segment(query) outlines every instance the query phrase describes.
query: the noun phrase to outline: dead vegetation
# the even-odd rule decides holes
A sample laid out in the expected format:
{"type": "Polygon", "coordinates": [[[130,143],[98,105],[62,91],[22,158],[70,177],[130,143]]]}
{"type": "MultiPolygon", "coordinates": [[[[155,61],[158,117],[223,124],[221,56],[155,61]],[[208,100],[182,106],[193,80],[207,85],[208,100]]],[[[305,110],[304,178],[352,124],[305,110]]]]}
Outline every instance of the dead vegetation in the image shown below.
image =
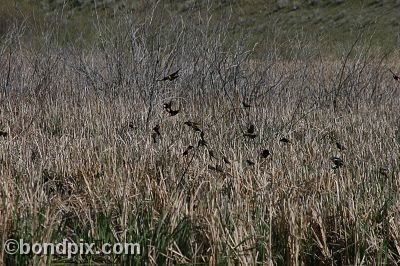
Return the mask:
{"type": "MultiPolygon", "coordinates": [[[[177,264],[181,263],[307,265],[326,264],[398,264],[400,259],[399,174],[400,139],[399,104],[400,84],[387,69],[396,70],[396,65],[388,65],[387,56],[371,52],[361,34],[352,46],[344,49],[343,57],[336,60],[320,57],[318,51],[300,42],[293,42],[293,53],[287,51],[283,57],[273,46],[254,60],[252,48],[246,48],[224,36],[226,23],[211,27],[207,17],[199,17],[198,23],[193,25],[160,23],[150,18],[142,24],[121,22],[112,29],[100,27],[96,47],[58,46],[53,34],[46,35],[41,46],[18,45],[19,31],[10,32],[1,42],[0,51],[1,102],[0,107],[0,234],[2,241],[12,238],[35,242],[59,242],[63,239],[108,242],[140,242],[143,252],[141,256],[76,256],[70,262],[177,264]],[[179,69],[179,77],[156,81],[179,69]]],[[[63,257],[9,255],[2,253],[0,257],[6,263],[32,263],[67,262],[63,257]]]]}

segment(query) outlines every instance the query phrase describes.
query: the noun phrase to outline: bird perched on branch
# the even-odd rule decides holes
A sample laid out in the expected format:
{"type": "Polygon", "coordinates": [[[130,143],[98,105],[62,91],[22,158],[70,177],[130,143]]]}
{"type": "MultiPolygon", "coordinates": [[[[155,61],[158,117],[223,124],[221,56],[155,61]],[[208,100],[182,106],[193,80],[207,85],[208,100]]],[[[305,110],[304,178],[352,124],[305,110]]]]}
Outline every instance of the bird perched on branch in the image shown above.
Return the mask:
{"type": "Polygon", "coordinates": [[[167,81],[165,80],[171,81],[176,79],[180,76],[178,74],[180,70],[179,68],[178,70],[170,74],[169,74],[161,79],[156,80],[159,81],[167,81]]]}

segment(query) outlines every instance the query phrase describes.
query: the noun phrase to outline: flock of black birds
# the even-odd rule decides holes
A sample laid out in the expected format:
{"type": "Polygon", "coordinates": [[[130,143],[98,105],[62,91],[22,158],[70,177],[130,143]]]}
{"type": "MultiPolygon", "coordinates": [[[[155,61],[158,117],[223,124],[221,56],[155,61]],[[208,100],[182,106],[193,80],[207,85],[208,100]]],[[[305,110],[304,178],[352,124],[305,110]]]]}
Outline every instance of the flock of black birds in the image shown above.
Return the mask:
{"type": "MultiPolygon", "coordinates": [[[[200,137],[197,143],[197,147],[205,147],[208,151],[209,157],[212,159],[217,159],[213,150],[209,147],[208,143],[205,138],[205,132],[201,128],[199,123],[191,121],[187,121],[183,124],[192,129],[195,133],[198,132],[200,137]]],[[[165,112],[171,116],[174,116],[180,113],[180,107],[174,110],[172,107],[172,100],[163,104],[163,108],[165,112]]],[[[243,132],[243,136],[250,139],[254,139],[258,136],[255,132],[255,126],[251,123],[245,132],[243,132]]],[[[160,124],[156,124],[153,129],[151,136],[153,140],[153,143],[157,143],[157,139],[161,139],[160,124]]],[[[161,78],[155,81],[172,81],[178,78],[180,69],[161,78]]],[[[208,170],[213,170],[219,172],[224,172],[221,165],[215,164],[217,165],[208,165],[208,170]]],[[[260,158],[267,159],[271,154],[268,149],[265,149],[260,152],[260,158]]],[[[190,144],[182,153],[183,156],[187,156],[191,150],[195,149],[196,147],[190,144]]],[[[229,159],[221,153],[221,159],[225,164],[230,165],[231,163],[229,159]]],[[[246,102],[242,102],[243,108],[249,108],[252,106],[246,102]]],[[[246,163],[250,166],[255,165],[255,163],[247,158],[246,163]]],[[[283,138],[280,141],[284,143],[290,143],[289,139],[283,138]]]]}
{"type": "MultiPolygon", "coordinates": [[[[203,146],[207,148],[209,153],[210,158],[217,159],[213,151],[208,147],[208,143],[205,139],[205,133],[200,127],[199,123],[191,121],[187,121],[183,123],[192,129],[196,132],[200,132],[200,139],[198,140],[197,147],[203,146]]],[[[255,139],[257,135],[254,124],[250,124],[246,131],[243,132],[243,136],[250,139],[255,139]]],[[[180,112],[180,108],[173,110],[172,107],[172,101],[163,104],[164,111],[171,116],[175,116],[180,112]]],[[[165,76],[160,79],[155,80],[157,81],[171,81],[176,80],[179,76],[180,68],[174,72],[165,76]]],[[[157,142],[157,138],[161,139],[162,137],[160,130],[161,128],[159,124],[158,124],[153,127],[153,132],[151,136],[155,144],[157,142]]],[[[329,158],[333,164],[332,169],[337,169],[345,165],[342,159],[336,156],[329,158]]],[[[266,159],[271,156],[271,152],[267,149],[263,149],[260,153],[260,158],[266,159]]],[[[223,172],[220,165],[213,166],[209,164],[208,169],[223,172]]],[[[392,75],[393,79],[398,82],[400,82],[400,76],[392,71],[391,69],[388,69],[392,75]]],[[[190,144],[183,153],[184,157],[188,155],[190,150],[196,148],[190,144]]],[[[343,145],[336,141],[336,146],[339,151],[343,151],[346,149],[343,145]]],[[[282,137],[279,141],[285,144],[290,144],[291,142],[288,138],[282,137]]],[[[7,131],[0,130],[0,137],[6,137],[9,135],[7,131]]],[[[222,155],[222,159],[225,164],[231,164],[231,163],[226,156],[222,155]]],[[[252,106],[246,102],[242,102],[243,108],[249,108],[252,106]]],[[[246,161],[249,166],[255,165],[255,162],[248,159],[246,161]]]]}
{"type": "MultiPolygon", "coordinates": [[[[200,132],[200,139],[198,140],[197,147],[203,146],[207,148],[210,158],[217,159],[214,152],[209,148],[208,143],[205,139],[205,135],[204,131],[200,128],[200,124],[196,122],[191,121],[187,121],[183,123],[194,130],[194,132],[200,132]]],[[[243,133],[243,137],[250,139],[254,139],[258,136],[256,132],[254,124],[250,124],[247,128],[243,133]]],[[[172,100],[163,104],[164,111],[171,116],[175,116],[180,112],[180,108],[173,110],[172,105],[172,100]]],[[[333,169],[337,169],[344,166],[344,160],[338,157],[334,156],[329,159],[333,164],[331,168],[333,169]]],[[[178,78],[180,69],[161,78],[155,81],[172,81],[178,78]]],[[[152,138],[154,143],[157,143],[157,138],[161,139],[160,126],[158,123],[153,129],[152,138]]],[[[215,164],[217,165],[208,165],[208,169],[211,170],[223,173],[223,169],[221,165],[215,164]]],[[[269,158],[271,154],[270,150],[264,149],[259,154],[260,158],[265,159],[269,158]]],[[[183,156],[187,156],[191,150],[195,149],[195,146],[189,145],[182,153],[183,156]]],[[[347,149],[340,143],[335,141],[336,148],[341,152],[347,149]]],[[[292,142],[287,138],[283,137],[278,140],[284,144],[291,144],[292,142]]],[[[224,163],[230,165],[231,163],[229,159],[222,154],[221,158],[224,163]]],[[[393,76],[393,79],[400,82],[400,77],[396,74],[390,69],[389,70],[393,76]]],[[[242,104],[244,109],[251,108],[251,105],[243,101],[242,104]]],[[[248,166],[252,166],[256,163],[246,158],[246,162],[248,166]]]]}
{"type": "MultiPolygon", "coordinates": [[[[196,132],[200,132],[200,138],[196,147],[205,146],[208,150],[210,158],[217,159],[213,151],[208,147],[208,143],[205,139],[205,133],[200,127],[199,123],[191,121],[187,121],[183,123],[192,129],[196,132]]],[[[243,132],[243,136],[250,139],[255,139],[257,135],[254,124],[250,124],[245,132],[243,132]]],[[[175,110],[172,109],[172,101],[164,103],[163,107],[166,112],[171,116],[175,116],[180,112],[179,108],[175,110]]],[[[332,169],[337,169],[344,166],[344,160],[338,157],[334,156],[329,159],[333,164],[332,169]]],[[[167,75],[161,79],[156,80],[158,81],[172,81],[178,78],[180,69],[172,73],[167,75]]],[[[153,129],[152,137],[155,144],[157,142],[157,138],[161,138],[160,127],[159,123],[153,129]]],[[[267,149],[263,149],[260,153],[260,157],[263,159],[266,159],[271,156],[271,152],[267,149]]],[[[216,166],[208,165],[208,170],[213,170],[219,172],[223,172],[223,168],[217,164],[216,166]]],[[[347,149],[340,143],[335,141],[336,148],[341,152],[347,149]]],[[[189,153],[189,151],[195,148],[193,145],[189,145],[182,154],[186,157],[189,153]]],[[[400,76],[396,74],[390,69],[388,69],[392,75],[394,80],[400,82],[400,76]]],[[[290,144],[292,143],[288,138],[282,137],[279,141],[285,144],[290,144]]],[[[225,164],[232,164],[226,156],[222,155],[222,159],[225,164]]],[[[246,163],[250,166],[256,165],[255,163],[247,158],[246,163]]],[[[242,104],[244,108],[250,108],[251,105],[243,101],[242,104]]]]}

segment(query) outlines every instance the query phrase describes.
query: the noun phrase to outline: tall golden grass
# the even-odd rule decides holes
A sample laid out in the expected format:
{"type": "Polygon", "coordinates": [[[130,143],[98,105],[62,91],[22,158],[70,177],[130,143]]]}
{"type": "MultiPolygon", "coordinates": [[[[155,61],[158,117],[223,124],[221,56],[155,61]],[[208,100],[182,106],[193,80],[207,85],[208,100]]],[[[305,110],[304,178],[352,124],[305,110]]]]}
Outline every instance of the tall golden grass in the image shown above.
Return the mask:
{"type": "MultiPolygon", "coordinates": [[[[140,256],[77,256],[68,261],[96,263],[203,264],[344,265],[398,264],[400,259],[399,174],[400,139],[399,108],[400,83],[392,79],[386,56],[371,53],[360,40],[346,49],[343,58],[332,60],[312,51],[281,57],[278,50],[258,53],[260,58],[254,59],[252,50],[227,43],[218,33],[201,24],[196,32],[175,26],[176,36],[161,31],[156,38],[152,26],[104,33],[99,40],[99,47],[86,48],[60,47],[52,42],[38,48],[16,47],[18,36],[10,34],[1,46],[1,81],[0,129],[9,135],[0,138],[0,234],[2,242],[10,238],[22,238],[34,242],[55,242],[65,239],[107,242],[139,242],[144,250],[140,256]],[[198,122],[207,144],[199,146],[200,133],[185,125],[187,121],[198,122]],[[169,82],[155,81],[180,67],[179,79],[169,82]],[[180,109],[179,115],[171,116],[163,110],[163,104],[171,100],[173,109],[180,109]],[[242,136],[250,124],[254,124],[256,137],[252,139],[242,136]],[[158,123],[161,135],[154,144],[151,134],[158,123]],[[344,165],[335,169],[331,156],[342,158],[344,165]],[[259,155],[266,148],[272,153],[265,159],[259,155]],[[190,144],[194,146],[186,156],[182,154],[190,144]],[[286,137],[291,143],[280,142],[286,137]],[[346,148],[340,151],[336,143],[346,148]],[[251,105],[243,108],[242,101],[251,105]]],[[[62,256],[9,256],[3,252],[0,258],[5,264],[68,262],[62,256]]]]}

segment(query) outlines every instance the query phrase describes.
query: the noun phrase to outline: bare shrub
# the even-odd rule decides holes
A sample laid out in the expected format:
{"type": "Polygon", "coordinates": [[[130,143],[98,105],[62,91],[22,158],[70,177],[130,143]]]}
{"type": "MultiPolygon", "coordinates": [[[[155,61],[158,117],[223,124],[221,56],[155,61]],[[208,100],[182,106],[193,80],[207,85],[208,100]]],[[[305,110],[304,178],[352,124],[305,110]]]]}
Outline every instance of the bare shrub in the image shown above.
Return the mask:
{"type": "MultiPolygon", "coordinates": [[[[0,127],[8,135],[0,137],[0,235],[3,243],[8,238],[23,238],[27,241],[53,242],[65,239],[110,242],[139,242],[144,250],[141,256],[83,256],[71,258],[71,262],[82,262],[171,264],[184,263],[237,264],[397,264],[399,260],[398,192],[399,188],[399,84],[386,69],[388,65],[387,55],[374,53],[360,37],[338,60],[323,56],[303,39],[296,40],[292,51],[281,52],[278,43],[272,43],[264,50],[257,46],[247,47],[241,38],[234,40],[229,36],[229,13],[220,19],[201,12],[190,21],[169,16],[156,5],[145,21],[135,21],[128,14],[113,25],[97,21],[97,40],[85,47],[71,43],[60,47],[56,33],[45,33],[41,45],[18,45],[18,33],[11,33],[1,42],[0,73],[1,98],[0,127]],[[178,69],[179,77],[172,81],[155,81],[178,69]],[[171,101],[172,110],[180,110],[174,117],[163,109],[163,104],[171,101]],[[271,154],[259,156],[265,148],[271,154]]],[[[63,257],[8,255],[2,253],[1,259],[7,263],[45,263],[65,261],[63,257]]]]}

